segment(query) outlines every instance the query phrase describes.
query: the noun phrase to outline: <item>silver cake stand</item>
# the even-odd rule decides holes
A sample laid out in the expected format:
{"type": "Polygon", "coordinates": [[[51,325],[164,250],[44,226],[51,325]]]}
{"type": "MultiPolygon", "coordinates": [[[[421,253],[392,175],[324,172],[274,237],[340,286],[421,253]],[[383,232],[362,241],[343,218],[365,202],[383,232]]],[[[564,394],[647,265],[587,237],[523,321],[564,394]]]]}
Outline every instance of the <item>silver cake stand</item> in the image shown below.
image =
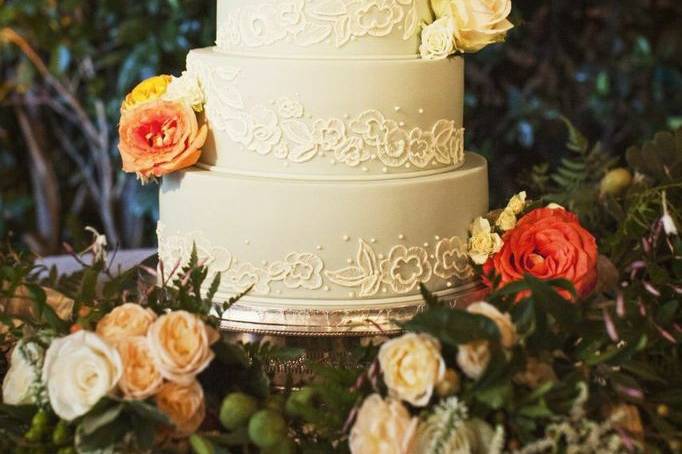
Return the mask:
{"type": "MultiPolygon", "coordinates": [[[[407,321],[424,308],[424,303],[419,295],[391,300],[372,307],[371,302],[359,306],[356,300],[345,305],[336,301],[316,301],[315,308],[291,301],[285,301],[268,298],[251,297],[247,295],[229,309],[223,316],[221,328],[231,340],[245,342],[267,342],[275,346],[302,348],[306,355],[295,360],[281,361],[272,361],[265,366],[275,377],[274,382],[281,385],[288,380],[302,380],[311,373],[307,365],[311,362],[324,365],[343,367],[361,367],[352,353],[358,346],[370,343],[377,338],[395,336],[401,332],[400,324],[407,321]]],[[[434,294],[442,301],[452,307],[460,307],[484,298],[488,289],[477,280],[434,294]]]]}

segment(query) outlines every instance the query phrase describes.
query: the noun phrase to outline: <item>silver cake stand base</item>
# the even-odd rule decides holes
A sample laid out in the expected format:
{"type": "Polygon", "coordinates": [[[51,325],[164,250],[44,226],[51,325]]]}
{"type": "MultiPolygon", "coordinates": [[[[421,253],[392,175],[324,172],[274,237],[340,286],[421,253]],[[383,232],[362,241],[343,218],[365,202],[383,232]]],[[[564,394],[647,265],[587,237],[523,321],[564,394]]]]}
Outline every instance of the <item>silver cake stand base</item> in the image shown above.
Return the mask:
{"type": "MultiPolygon", "coordinates": [[[[388,337],[400,334],[400,324],[407,321],[424,308],[424,303],[420,295],[383,301],[379,305],[364,301],[360,306],[358,301],[316,301],[315,307],[296,302],[246,296],[227,311],[223,316],[221,328],[231,340],[252,343],[269,343],[275,346],[301,348],[306,353],[298,359],[285,361],[271,361],[266,367],[274,376],[274,385],[282,385],[286,382],[305,380],[311,373],[308,365],[312,363],[340,367],[363,367],[353,353],[359,347],[383,336],[388,337]]],[[[472,302],[481,300],[487,295],[487,288],[477,280],[458,287],[435,293],[441,301],[453,307],[462,307],[472,302]]]]}

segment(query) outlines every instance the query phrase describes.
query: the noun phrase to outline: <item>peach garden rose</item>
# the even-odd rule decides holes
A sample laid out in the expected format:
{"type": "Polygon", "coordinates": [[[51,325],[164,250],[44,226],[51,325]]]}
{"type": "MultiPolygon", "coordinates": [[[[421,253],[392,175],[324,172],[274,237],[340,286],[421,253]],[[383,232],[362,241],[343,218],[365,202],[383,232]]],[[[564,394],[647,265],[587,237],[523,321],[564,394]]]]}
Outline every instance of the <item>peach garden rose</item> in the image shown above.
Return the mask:
{"type": "Polygon", "coordinates": [[[121,357],[123,365],[123,373],[119,382],[119,387],[125,399],[139,400],[143,400],[155,394],[159,389],[163,382],[163,378],[155,365],[146,337],[137,336],[124,338],[117,343],[117,349],[121,357]]]}
{"type": "Polygon", "coordinates": [[[194,165],[198,160],[207,137],[208,130],[206,124],[199,125],[196,114],[188,103],[157,99],[142,104],[131,110],[123,111],[119,128],[119,149],[123,164],[123,170],[127,172],[135,172],[143,182],[194,165]]]}
{"type": "Polygon", "coordinates": [[[126,303],[115,308],[101,319],[96,326],[96,331],[99,336],[110,343],[114,344],[120,340],[128,337],[145,336],[149,328],[157,317],[153,311],[140,305],[133,303],[126,303]]]}
{"type": "Polygon", "coordinates": [[[190,435],[198,429],[204,419],[206,410],[205,409],[204,394],[201,386],[196,380],[192,380],[188,384],[184,385],[171,382],[165,383],[160,389],[155,398],[157,406],[162,413],[166,414],[173,424],[175,428],[175,436],[182,437],[190,435]]]}
{"type": "Polygon", "coordinates": [[[164,378],[177,383],[186,385],[192,382],[197,374],[203,371],[209,364],[214,356],[211,346],[218,339],[218,334],[204,323],[200,318],[186,311],[175,311],[159,317],[150,328],[147,336],[149,347],[157,367],[164,378]]]}

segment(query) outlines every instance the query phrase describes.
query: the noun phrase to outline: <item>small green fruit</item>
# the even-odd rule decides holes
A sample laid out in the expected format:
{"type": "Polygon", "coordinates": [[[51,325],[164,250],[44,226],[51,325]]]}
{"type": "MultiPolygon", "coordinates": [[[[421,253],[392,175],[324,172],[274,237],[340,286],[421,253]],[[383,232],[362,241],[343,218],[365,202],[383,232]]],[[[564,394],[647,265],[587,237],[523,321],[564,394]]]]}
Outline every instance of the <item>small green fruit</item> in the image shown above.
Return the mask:
{"type": "Polygon", "coordinates": [[[190,436],[189,441],[193,451],[196,454],[213,454],[215,451],[213,446],[211,442],[200,436],[195,434],[190,436]]]}
{"type": "Polygon", "coordinates": [[[62,448],[57,451],[57,454],[75,454],[78,452],[72,447],[65,447],[63,448],[62,448]]]}
{"type": "Polygon", "coordinates": [[[41,431],[34,429],[36,428],[30,428],[24,435],[24,437],[27,441],[32,442],[39,442],[42,438],[43,434],[41,431]]]}
{"type": "Polygon", "coordinates": [[[633,177],[630,171],[625,168],[617,168],[608,172],[602,179],[600,185],[600,191],[602,194],[619,195],[632,184],[633,177]]]}
{"type": "Polygon", "coordinates": [[[270,409],[266,409],[258,412],[250,419],[248,429],[249,436],[252,442],[257,446],[261,448],[272,448],[285,440],[287,436],[287,424],[281,414],[270,409]]]}
{"type": "Polygon", "coordinates": [[[234,430],[242,426],[245,426],[251,417],[258,409],[258,402],[253,398],[243,393],[236,392],[228,395],[223,401],[221,406],[219,418],[223,426],[229,430],[234,430]]]}
{"type": "Polygon", "coordinates": [[[70,432],[69,427],[66,421],[60,420],[57,424],[52,434],[52,440],[54,444],[58,446],[66,444],[70,436],[70,432]]]}
{"type": "Polygon", "coordinates": [[[292,416],[302,416],[301,409],[310,406],[315,396],[315,390],[309,387],[304,387],[299,390],[292,393],[289,397],[286,403],[285,409],[287,413],[292,416]]]}
{"type": "Polygon", "coordinates": [[[266,448],[261,450],[261,454],[296,454],[298,450],[295,442],[288,438],[271,448],[266,448]]]}
{"type": "Polygon", "coordinates": [[[39,410],[32,418],[32,423],[31,428],[43,432],[46,430],[49,424],[49,416],[47,412],[43,410],[39,410]]]}

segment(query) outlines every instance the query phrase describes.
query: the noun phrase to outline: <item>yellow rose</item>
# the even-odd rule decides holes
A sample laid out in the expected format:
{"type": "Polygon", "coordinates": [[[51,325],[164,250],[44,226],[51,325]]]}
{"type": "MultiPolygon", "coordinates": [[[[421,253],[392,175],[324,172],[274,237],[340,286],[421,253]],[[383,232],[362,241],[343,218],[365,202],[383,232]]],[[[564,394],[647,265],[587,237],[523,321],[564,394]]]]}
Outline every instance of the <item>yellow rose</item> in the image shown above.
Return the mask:
{"type": "Polygon", "coordinates": [[[480,340],[458,346],[457,362],[462,371],[470,378],[476,380],[482,376],[486,369],[490,361],[491,355],[488,341],[480,340]]]}
{"type": "Polygon", "coordinates": [[[155,365],[150,351],[148,346],[146,337],[137,336],[122,339],[117,344],[117,349],[121,357],[123,365],[123,374],[119,383],[119,387],[125,398],[135,400],[143,400],[155,394],[159,389],[163,382],[163,378],[155,365]]]}
{"type": "Polygon", "coordinates": [[[378,358],[383,373],[384,379],[391,396],[408,402],[415,406],[425,406],[431,398],[435,385],[441,381],[445,374],[445,364],[441,355],[439,342],[433,337],[423,334],[408,333],[398,338],[390,340],[383,344],[379,351],[378,358]]]}
{"type": "Polygon", "coordinates": [[[421,44],[419,48],[420,54],[423,59],[430,60],[436,60],[446,58],[454,52],[454,42],[453,38],[454,32],[452,20],[450,18],[444,17],[424,27],[421,34],[421,44]]]}
{"type": "Polygon", "coordinates": [[[189,384],[194,380],[196,375],[203,371],[210,363],[214,356],[213,352],[210,347],[218,338],[218,334],[207,326],[197,316],[185,311],[175,311],[159,317],[150,328],[147,336],[150,349],[155,362],[162,376],[167,379],[182,384],[189,384]]]}
{"type": "Polygon", "coordinates": [[[115,308],[101,319],[96,326],[96,331],[99,336],[113,344],[124,338],[139,336],[145,336],[149,328],[156,319],[156,314],[149,309],[133,303],[126,303],[115,308]]]}
{"type": "Polygon", "coordinates": [[[527,195],[525,191],[522,191],[511,198],[506,207],[511,210],[516,215],[520,214],[525,208],[527,195]]]}
{"type": "Polygon", "coordinates": [[[516,226],[517,220],[513,210],[509,208],[505,208],[498,217],[496,221],[496,226],[501,230],[505,232],[511,230],[516,226]]]}
{"type": "Polygon", "coordinates": [[[377,394],[373,394],[365,399],[359,411],[355,422],[350,434],[349,443],[351,454],[405,454],[412,453],[415,432],[418,422],[417,418],[412,418],[406,408],[398,401],[390,399],[385,401],[377,394]]]}
{"type": "Polygon", "coordinates": [[[434,12],[438,18],[449,16],[454,20],[454,28],[455,48],[462,52],[476,52],[492,43],[504,41],[507,33],[514,26],[507,18],[512,8],[511,0],[431,0],[434,12]]]}
{"type": "Polygon", "coordinates": [[[502,239],[497,233],[493,233],[490,223],[487,219],[480,217],[473,222],[471,229],[471,236],[468,245],[468,254],[475,263],[481,265],[485,263],[490,256],[500,251],[502,247],[503,243],[502,239]]]}
{"type": "Polygon", "coordinates": [[[515,326],[508,313],[501,313],[497,308],[490,304],[485,302],[472,303],[467,307],[467,311],[471,313],[482,315],[492,320],[496,325],[500,333],[500,342],[503,347],[509,349],[517,342],[517,334],[515,326]]]}
{"type": "MultiPolygon", "coordinates": [[[[23,318],[34,318],[38,317],[27,287],[23,285],[17,287],[12,297],[5,299],[0,297],[0,313],[12,318],[16,317],[23,318]]],[[[63,320],[67,320],[71,318],[74,301],[61,293],[50,288],[43,287],[42,289],[46,295],[46,303],[54,309],[58,317],[63,320]]],[[[0,332],[6,332],[6,328],[4,325],[0,327],[0,332]]]]}
{"type": "Polygon", "coordinates": [[[197,430],[203,421],[205,416],[205,406],[203,389],[197,381],[193,380],[186,385],[182,385],[172,382],[168,382],[164,384],[156,395],[155,399],[158,409],[170,418],[175,428],[175,435],[179,437],[185,437],[191,434],[197,430]]]}
{"type": "Polygon", "coordinates": [[[121,111],[127,111],[132,109],[141,104],[158,99],[165,94],[168,86],[172,80],[172,76],[168,75],[159,75],[147,79],[138,84],[126,97],[121,107],[121,111]]]}

